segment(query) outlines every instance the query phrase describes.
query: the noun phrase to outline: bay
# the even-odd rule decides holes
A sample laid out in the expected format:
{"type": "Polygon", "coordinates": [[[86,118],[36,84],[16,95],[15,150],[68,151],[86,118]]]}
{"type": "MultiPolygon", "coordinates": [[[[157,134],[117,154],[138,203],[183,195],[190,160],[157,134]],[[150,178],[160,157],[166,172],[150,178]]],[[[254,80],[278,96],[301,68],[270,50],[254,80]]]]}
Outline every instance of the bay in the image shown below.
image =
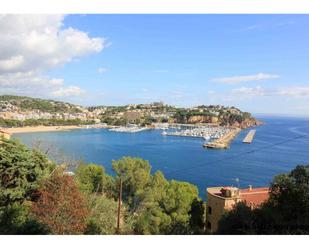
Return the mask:
{"type": "Polygon", "coordinates": [[[149,130],[137,133],[121,133],[110,131],[106,129],[85,129],[68,131],[14,134],[19,139],[25,144],[31,146],[38,141],[45,145],[57,148],[65,154],[76,159],[82,159],[88,163],[92,162],[98,164],[103,165],[108,173],[114,174],[111,165],[112,160],[117,160],[124,156],[140,157],[149,161],[152,167],[152,172],[159,170],[163,172],[166,178],[189,182],[198,186],[201,198],[205,198],[205,188],[212,186],[235,186],[246,188],[249,184],[255,187],[268,186],[275,175],[288,172],[298,164],[309,164],[309,119],[303,118],[258,116],[265,124],[256,128],[257,131],[252,144],[243,144],[242,140],[250,129],[243,130],[231,144],[230,149],[222,150],[206,149],[202,147],[204,140],[200,138],[193,138],[162,136],[162,130],[149,130]]]}

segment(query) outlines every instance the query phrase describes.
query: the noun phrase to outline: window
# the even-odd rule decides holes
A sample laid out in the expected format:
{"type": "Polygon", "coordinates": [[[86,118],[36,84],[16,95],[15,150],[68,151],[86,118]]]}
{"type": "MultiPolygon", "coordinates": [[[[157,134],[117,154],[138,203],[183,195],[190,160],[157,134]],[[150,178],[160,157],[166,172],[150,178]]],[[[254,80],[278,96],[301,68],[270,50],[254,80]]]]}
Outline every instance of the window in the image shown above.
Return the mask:
{"type": "Polygon", "coordinates": [[[212,209],[209,205],[208,208],[208,214],[212,214],[212,209]]]}
{"type": "Polygon", "coordinates": [[[211,230],[211,224],[208,220],[207,225],[207,229],[211,230]]]}

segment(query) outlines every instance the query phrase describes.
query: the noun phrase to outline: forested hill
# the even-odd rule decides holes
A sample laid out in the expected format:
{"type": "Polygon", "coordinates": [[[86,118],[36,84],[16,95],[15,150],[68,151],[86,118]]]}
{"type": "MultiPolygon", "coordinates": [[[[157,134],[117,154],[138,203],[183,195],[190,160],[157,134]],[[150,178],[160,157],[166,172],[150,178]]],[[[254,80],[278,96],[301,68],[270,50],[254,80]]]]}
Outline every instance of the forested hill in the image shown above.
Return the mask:
{"type": "Polygon", "coordinates": [[[0,97],[0,106],[1,110],[5,111],[6,109],[9,111],[18,110],[16,109],[23,111],[37,111],[53,113],[64,113],[62,112],[71,113],[76,113],[81,112],[82,108],[82,107],[72,104],[59,101],[42,99],[38,98],[34,98],[23,96],[3,95],[1,96],[0,97]]]}

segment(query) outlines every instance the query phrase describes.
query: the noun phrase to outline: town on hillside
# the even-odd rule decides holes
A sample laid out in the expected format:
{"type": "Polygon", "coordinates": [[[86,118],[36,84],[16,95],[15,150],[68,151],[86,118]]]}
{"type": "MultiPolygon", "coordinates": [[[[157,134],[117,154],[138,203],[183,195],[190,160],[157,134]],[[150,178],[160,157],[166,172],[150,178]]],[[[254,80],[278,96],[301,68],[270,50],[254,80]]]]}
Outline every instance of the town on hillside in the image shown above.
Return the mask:
{"type": "MultiPolygon", "coordinates": [[[[86,107],[58,101],[18,96],[13,96],[5,95],[0,97],[0,127],[1,132],[13,133],[20,132],[34,132],[33,127],[36,127],[36,131],[45,131],[74,129],[86,127],[101,128],[108,128],[112,131],[119,132],[139,132],[150,129],[163,129],[176,128],[176,131],[163,132],[162,135],[173,136],[181,136],[202,138],[206,140],[203,146],[209,148],[224,149],[228,148],[231,142],[241,130],[250,127],[260,125],[261,122],[252,117],[250,113],[242,111],[235,107],[227,107],[220,105],[202,105],[194,107],[185,108],[181,108],[165,104],[162,102],[155,102],[148,104],[132,104],[121,106],[96,106],[86,107]]],[[[254,138],[252,137],[249,142],[254,138]]]]}
{"type": "Polygon", "coordinates": [[[202,105],[195,107],[183,108],[167,105],[162,102],[156,102],[148,104],[132,104],[121,106],[100,106],[84,107],[79,105],[75,105],[58,101],[16,96],[5,95],[0,97],[0,126],[4,127],[46,125],[94,124],[103,123],[113,126],[125,126],[129,124],[134,124],[140,126],[149,126],[155,123],[199,124],[213,124],[223,126],[230,126],[234,127],[245,128],[259,124],[259,121],[253,118],[250,113],[242,111],[235,107],[225,107],[221,105],[202,105]]]}

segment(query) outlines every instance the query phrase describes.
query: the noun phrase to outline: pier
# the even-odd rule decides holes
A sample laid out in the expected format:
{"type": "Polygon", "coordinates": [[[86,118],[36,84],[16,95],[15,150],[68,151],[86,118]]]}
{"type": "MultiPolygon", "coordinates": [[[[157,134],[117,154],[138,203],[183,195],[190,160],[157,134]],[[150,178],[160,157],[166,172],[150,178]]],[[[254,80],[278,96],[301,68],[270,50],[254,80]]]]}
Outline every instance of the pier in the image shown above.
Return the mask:
{"type": "Polygon", "coordinates": [[[254,136],[256,132],[256,130],[250,130],[246,136],[243,141],[243,143],[251,143],[253,140],[254,136]]]}
{"type": "Polygon", "coordinates": [[[203,147],[217,149],[224,149],[229,148],[229,146],[231,142],[237,135],[241,130],[242,129],[237,128],[232,130],[223,136],[213,141],[205,143],[203,146],[203,147]]]}

